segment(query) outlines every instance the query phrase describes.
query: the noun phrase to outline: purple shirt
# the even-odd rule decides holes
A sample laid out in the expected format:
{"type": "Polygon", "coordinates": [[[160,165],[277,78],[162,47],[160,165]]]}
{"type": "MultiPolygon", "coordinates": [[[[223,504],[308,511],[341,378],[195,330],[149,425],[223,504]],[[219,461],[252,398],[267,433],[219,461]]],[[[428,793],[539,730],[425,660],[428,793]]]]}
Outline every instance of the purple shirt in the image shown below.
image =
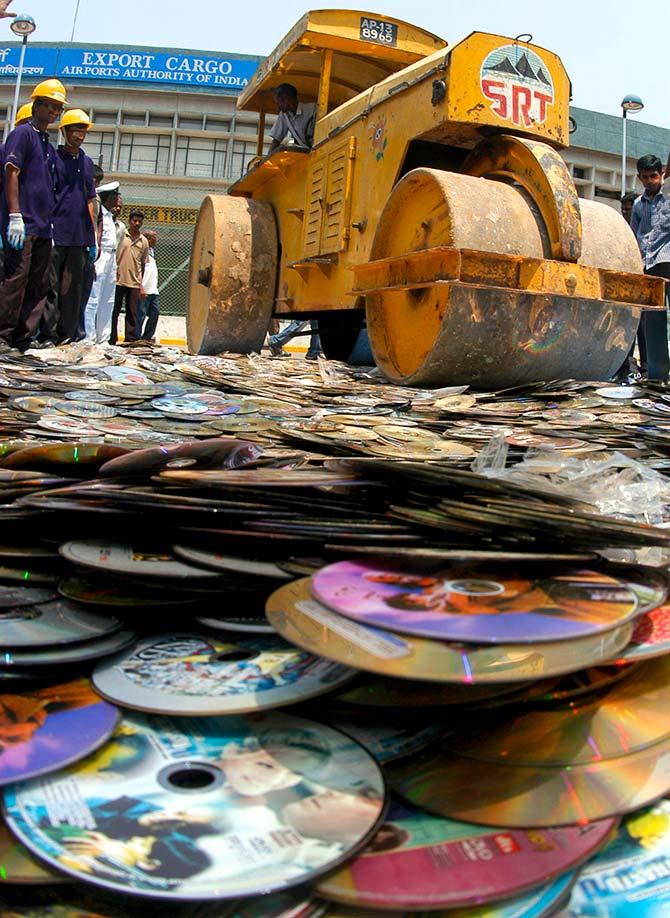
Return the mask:
{"type": "Polygon", "coordinates": [[[56,195],[56,204],[53,216],[53,235],[55,244],[62,246],[89,246],[95,243],[93,224],[88,209],[88,201],[96,198],[94,179],[94,163],[80,148],[77,154],[70,154],[61,144],[56,151],[56,161],[58,173],[58,187],[56,195]]]}
{"type": "Polygon", "coordinates": [[[6,232],[9,210],[6,195],[6,172],[7,164],[12,164],[20,170],[19,179],[19,204],[27,235],[43,238],[52,238],[51,220],[55,204],[56,166],[56,153],[48,138],[48,133],[38,131],[30,122],[13,130],[6,139],[4,153],[4,169],[5,173],[2,201],[2,230],[6,232]]]}

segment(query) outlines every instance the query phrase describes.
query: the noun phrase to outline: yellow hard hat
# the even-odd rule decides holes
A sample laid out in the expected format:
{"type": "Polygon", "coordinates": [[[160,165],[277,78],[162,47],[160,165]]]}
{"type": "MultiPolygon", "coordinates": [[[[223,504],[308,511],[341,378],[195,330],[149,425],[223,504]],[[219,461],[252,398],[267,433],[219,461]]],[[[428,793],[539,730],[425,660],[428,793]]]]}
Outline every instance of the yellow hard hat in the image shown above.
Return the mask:
{"type": "Polygon", "coordinates": [[[93,125],[87,113],[81,109],[73,109],[65,113],[61,119],[59,127],[62,131],[66,126],[83,125],[87,131],[93,127],[93,125]]]}
{"type": "Polygon", "coordinates": [[[18,109],[15,120],[14,126],[16,127],[24,121],[29,120],[32,116],[32,107],[33,103],[29,102],[24,104],[18,109]]]}
{"type": "Polygon", "coordinates": [[[33,99],[40,98],[44,98],[64,104],[67,102],[65,87],[60,80],[52,78],[41,82],[34,88],[31,96],[33,99]]]}

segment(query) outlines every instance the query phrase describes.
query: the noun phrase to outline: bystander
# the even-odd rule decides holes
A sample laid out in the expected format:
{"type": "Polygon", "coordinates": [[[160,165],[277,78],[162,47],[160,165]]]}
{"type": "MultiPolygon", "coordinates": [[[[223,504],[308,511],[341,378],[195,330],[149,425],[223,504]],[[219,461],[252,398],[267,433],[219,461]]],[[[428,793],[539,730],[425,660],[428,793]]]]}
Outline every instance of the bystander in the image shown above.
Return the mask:
{"type": "Polygon", "coordinates": [[[155,249],[158,238],[157,233],[151,229],[143,233],[148,242],[149,247],[143,275],[138,312],[138,338],[154,343],[159,314],[158,270],[155,255],[155,249]]]}
{"type": "Polygon", "coordinates": [[[120,249],[117,253],[117,283],[111,332],[109,343],[115,345],[118,340],[118,319],[125,305],[125,325],[124,338],[127,343],[139,339],[138,310],[143,275],[148,255],[149,243],[141,233],[144,217],[142,211],[131,211],[129,218],[129,227],[126,231],[120,249]]]}
{"type": "MultiPolygon", "coordinates": [[[[643,259],[645,273],[670,279],[670,209],[662,190],[663,174],[663,165],[657,156],[650,154],[640,158],[637,163],[638,178],[646,190],[634,203],[631,218],[631,227],[636,236],[643,259]]],[[[667,310],[667,296],[666,292],[666,308],[663,312],[648,310],[642,312],[639,335],[640,355],[643,372],[646,364],[646,372],[649,379],[666,381],[670,370],[670,357],[668,349],[667,310]]]]}

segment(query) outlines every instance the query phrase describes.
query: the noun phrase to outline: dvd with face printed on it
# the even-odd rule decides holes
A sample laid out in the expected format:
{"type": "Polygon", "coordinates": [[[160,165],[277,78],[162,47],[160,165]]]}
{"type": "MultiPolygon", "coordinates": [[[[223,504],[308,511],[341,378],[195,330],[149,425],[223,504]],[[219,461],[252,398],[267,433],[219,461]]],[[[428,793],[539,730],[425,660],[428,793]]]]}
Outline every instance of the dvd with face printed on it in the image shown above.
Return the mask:
{"type": "Polygon", "coordinates": [[[313,590],[315,598],[337,612],[362,623],[429,638],[482,643],[527,643],[578,638],[611,630],[663,602],[666,594],[665,587],[651,581],[642,571],[617,571],[532,565],[523,570],[514,566],[457,564],[429,573],[417,573],[406,568],[385,567],[369,562],[341,561],[321,569],[313,576],[313,590]]]}
{"type": "Polygon", "coordinates": [[[310,652],[365,671],[398,678],[468,685],[518,682],[569,673],[599,662],[610,661],[627,645],[633,630],[633,624],[629,623],[611,631],[568,641],[537,643],[478,645],[440,641],[400,634],[363,624],[334,612],[312,598],[309,579],[302,579],[279,588],[267,599],[266,614],[274,629],[290,642],[310,652]]]}
{"type": "Polygon", "coordinates": [[[202,718],[169,718],[138,715],[126,716],[109,742],[90,758],[49,778],[14,785],[4,792],[7,823],[22,843],[46,863],[73,877],[119,892],[168,899],[221,899],[257,895],[300,885],[338,866],[363,846],[376,831],[384,812],[384,781],[375,760],[354,741],[332,728],[285,714],[273,713],[250,717],[202,718]]]}

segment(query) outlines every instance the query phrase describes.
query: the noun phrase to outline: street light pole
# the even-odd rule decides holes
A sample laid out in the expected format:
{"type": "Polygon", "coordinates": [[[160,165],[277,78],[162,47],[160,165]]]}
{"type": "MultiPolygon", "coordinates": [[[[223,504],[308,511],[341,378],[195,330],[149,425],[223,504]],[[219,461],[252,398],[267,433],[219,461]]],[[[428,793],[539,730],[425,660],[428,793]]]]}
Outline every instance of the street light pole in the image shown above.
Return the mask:
{"type": "Polygon", "coordinates": [[[18,14],[13,20],[10,27],[14,34],[22,38],[22,43],[15,87],[14,99],[9,127],[10,131],[13,128],[18,108],[23,71],[28,38],[36,30],[36,24],[34,19],[30,15],[24,14],[18,14]]]}
{"type": "Polygon", "coordinates": [[[621,103],[622,113],[622,157],[621,180],[621,199],[625,196],[626,192],[627,164],[627,116],[628,112],[635,113],[641,111],[644,105],[640,97],[636,95],[630,94],[625,96],[621,103]]]}
{"type": "Polygon", "coordinates": [[[25,34],[22,39],[22,43],[17,74],[13,104],[11,113],[10,124],[12,128],[14,124],[19,105],[20,91],[28,38],[25,34]]]}
{"type": "Polygon", "coordinates": [[[626,193],[627,152],[627,112],[625,108],[623,109],[622,124],[622,156],[621,179],[621,198],[623,198],[626,193]]]}

